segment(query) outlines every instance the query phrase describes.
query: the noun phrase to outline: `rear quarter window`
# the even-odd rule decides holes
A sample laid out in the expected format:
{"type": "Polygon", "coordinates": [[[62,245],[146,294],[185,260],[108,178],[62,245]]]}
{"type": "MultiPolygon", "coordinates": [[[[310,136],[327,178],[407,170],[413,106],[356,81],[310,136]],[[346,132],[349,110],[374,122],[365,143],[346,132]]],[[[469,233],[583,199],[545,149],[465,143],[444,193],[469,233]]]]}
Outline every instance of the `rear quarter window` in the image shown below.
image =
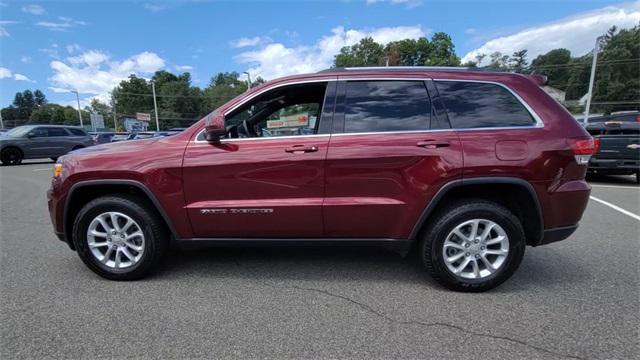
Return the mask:
{"type": "Polygon", "coordinates": [[[68,132],[69,130],[73,136],[87,136],[87,135],[83,130],[74,128],[67,128],[68,132]]]}
{"type": "Polygon", "coordinates": [[[488,83],[457,81],[436,81],[437,89],[447,111],[452,127],[460,129],[473,128],[512,127],[535,125],[534,118],[519,100],[508,90],[500,85],[488,83]]]}

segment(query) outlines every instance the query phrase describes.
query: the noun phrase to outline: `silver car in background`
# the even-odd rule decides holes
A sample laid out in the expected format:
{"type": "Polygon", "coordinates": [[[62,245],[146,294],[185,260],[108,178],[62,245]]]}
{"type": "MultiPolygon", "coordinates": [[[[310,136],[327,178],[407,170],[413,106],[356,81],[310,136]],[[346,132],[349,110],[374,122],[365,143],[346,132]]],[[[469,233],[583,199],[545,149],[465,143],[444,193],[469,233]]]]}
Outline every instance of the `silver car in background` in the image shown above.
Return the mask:
{"type": "Polygon", "coordinates": [[[16,165],[21,163],[23,159],[45,158],[49,158],[55,161],[59,157],[73,150],[93,145],[94,141],[83,129],[79,127],[55,125],[26,125],[14,128],[0,136],[0,160],[3,165],[16,165]]]}

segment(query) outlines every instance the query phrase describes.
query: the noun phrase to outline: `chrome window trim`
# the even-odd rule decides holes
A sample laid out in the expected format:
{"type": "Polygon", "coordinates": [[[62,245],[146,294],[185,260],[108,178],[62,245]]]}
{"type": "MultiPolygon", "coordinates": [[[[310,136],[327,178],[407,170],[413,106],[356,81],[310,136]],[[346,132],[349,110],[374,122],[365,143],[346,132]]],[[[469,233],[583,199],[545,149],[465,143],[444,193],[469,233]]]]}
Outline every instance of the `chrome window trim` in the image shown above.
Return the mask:
{"type": "Polygon", "coordinates": [[[296,81],[288,82],[271,86],[260,91],[245,99],[239,103],[235,105],[224,113],[225,116],[229,114],[234,111],[241,106],[255,98],[269,91],[282,87],[286,86],[303,84],[307,83],[330,82],[334,81],[338,81],[337,77],[333,79],[312,79],[296,81]]]}
{"type": "MultiPolygon", "coordinates": [[[[442,78],[434,79],[432,80],[435,82],[439,81],[444,82],[457,82],[480,83],[491,84],[499,86],[505,89],[520,102],[529,113],[535,121],[535,125],[519,126],[495,127],[473,128],[465,128],[455,129],[458,130],[467,131],[471,130],[480,129],[484,130],[487,129],[506,129],[521,128],[544,127],[544,123],[540,117],[526,101],[520,97],[517,93],[507,86],[501,83],[493,81],[483,80],[452,79],[442,78]]],[[[436,86],[437,89],[437,83],[436,86]]]]}
{"type": "MultiPolygon", "coordinates": [[[[268,140],[282,139],[307,138],[311,138],[328,137],[332,134],[310,134],[308,135],[294,135],[284,136],[264,137],[242,138],[228,138],[220,139],[220,143],[229,143],[249,141],[268,140]]],[[[210,143],[209,141],[203,140],[197,140],[200,135],[204,132],[203,128],[196,137],[195,143],[210,143]]]]}
{"type": "MultiPolygon", "coordinates": [[[[494,131],[544,128],[544,123],[540,117],[525,100],[520,97],[517,93],[507,86],[498,82],[486,80],[452,79],[445,78],[415,77],[381,76],[382,77],[353,77],[349,76],[345,78],[329,79],[314,79],[284,83],[264,89],[243,101],[224,113],[225,116],[250,100],[268,91],[284,86],[308,83],[339,81],[382,81],[386,80],[395,81],[401,80],[412,81],[438,81],[459,82],[482,83],[497,85],[507,90],[511,94],[521,103],[534,119],[535,124],[523,126],[465,128],[434,129],[420,130],[394,131],[343,133],[300,135],[273,137],[239,138],[227,139],[220,139],[221,143],[241,141],[270,140],[296,138],[308,138],[330,136],[346,136],[353,135],[360,136],[365,135],[388,134],[425,133],[433,132],[454,131],[494,131]]],[[[194,141],[196,143],[210,143],[205,140],[197,140],[205,129],[203,128],[197,134],[194,141]]]]}

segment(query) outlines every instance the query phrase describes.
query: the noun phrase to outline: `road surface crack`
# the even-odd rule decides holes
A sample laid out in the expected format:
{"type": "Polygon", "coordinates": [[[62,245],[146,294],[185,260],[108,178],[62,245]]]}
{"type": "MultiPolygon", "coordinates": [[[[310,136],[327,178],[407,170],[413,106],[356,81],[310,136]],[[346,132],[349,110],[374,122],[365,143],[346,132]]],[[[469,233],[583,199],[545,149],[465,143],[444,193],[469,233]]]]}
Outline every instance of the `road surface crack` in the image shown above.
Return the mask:
{"type": "Polygon", "coordinates": [[[309,292],[313,292],[345,301],[350,303],[389,322],[404,325],[414,325],[428,328],[435,327],[442,327],[457,331],[473,336],[506,341],[514,343],[542,352],[555,356],[573,359],[586,360],[587,358],[575,355],[565,354],[551,350],[510,337],[490,334],[470,330],[457,325],[441,322],[425,322],[414,320],[398,320],[383,313],[364,303],[353,299],[347,296],[335,293],[322,289],[289,284],[283,285],[274,284],[260,279],[260,275],[257,274],[248,267],[236,260],[236,264],[251,273],[255,279],[266,286],[278,289],[286,288],[309,292]]]}

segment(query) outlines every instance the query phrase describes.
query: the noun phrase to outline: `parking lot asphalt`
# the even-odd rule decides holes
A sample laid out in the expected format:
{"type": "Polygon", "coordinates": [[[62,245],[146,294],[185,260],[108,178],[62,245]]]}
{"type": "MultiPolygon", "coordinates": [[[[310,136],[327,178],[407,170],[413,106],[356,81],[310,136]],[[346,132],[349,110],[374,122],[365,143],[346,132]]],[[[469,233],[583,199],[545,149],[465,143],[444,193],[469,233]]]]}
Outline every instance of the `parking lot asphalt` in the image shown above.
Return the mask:
{"type": "MultiPolygon", "coordinates": [[[[427,276],[414,254],[404,259],[392,252],[369,248],[323,248],[215,249],[170,253],[159,272],[147,279],[135,282],[113,282],[102,279],[88,270],[76,255],[54,236],[46,208],[45,192],[50,182],[52,162],[30,162],[19,167],[0,167],[0,300],[1,358],[223,358],[505,358],[639,358],[640,290],[640,221],[595,201],[590,202],[579,229],[569,240],[537,248],[528,248],[522,265],[513,278],[495,290],[480,294],[465,294],[446,291],[427,276]]],[[[640,190],[630,177],[594,178],[593,196],[637,214],[640,209],[640,190]]]]}

